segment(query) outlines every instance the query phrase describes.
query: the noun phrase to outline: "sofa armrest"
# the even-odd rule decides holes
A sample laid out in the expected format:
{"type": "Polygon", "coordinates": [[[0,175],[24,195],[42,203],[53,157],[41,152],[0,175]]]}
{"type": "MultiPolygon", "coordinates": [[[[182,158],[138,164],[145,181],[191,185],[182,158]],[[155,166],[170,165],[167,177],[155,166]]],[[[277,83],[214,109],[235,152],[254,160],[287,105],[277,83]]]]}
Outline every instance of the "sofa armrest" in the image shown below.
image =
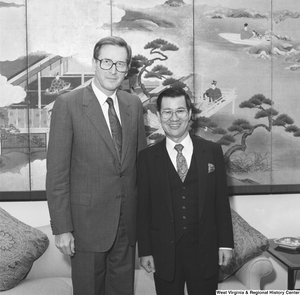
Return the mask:
{"type": "Polygon", "coordinates": [[[261,289],[260,282],[262,277],[267,275],[271,273],[273,269],[273,266],[269,259],[262,255],[259,256],[251,260],[241,267],[235,274],[236,277],[248,288],[254,290],[259,290],[261,289]]]}
{"type": "Polygon", "coordinates": [[[62,253],[56,248],[55,243],[55,238],[52,233],[50,225],[40,227],[36,228],[43,232],[47,235],[50,242],[48,248],[43,255],[34,262],[32,267],[30,271],[27,276],[28,279],[46,278],[53,277],[71,277],[71,265],[70,258],[62,253]]]}

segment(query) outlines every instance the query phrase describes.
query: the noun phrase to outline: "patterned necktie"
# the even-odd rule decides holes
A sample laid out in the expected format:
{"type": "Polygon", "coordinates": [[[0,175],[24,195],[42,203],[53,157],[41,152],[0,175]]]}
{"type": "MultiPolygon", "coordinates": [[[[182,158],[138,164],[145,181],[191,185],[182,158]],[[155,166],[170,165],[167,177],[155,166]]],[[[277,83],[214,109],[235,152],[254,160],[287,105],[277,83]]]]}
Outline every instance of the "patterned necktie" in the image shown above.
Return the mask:
{"type": "Polygon", "coordinates": [[[177,150],[178,153],[176,159],[177,168],[177,172],[180,177],[182,181],[183,183],[184,181],[188,171],[188,167],[187,162],[185,158],[182,153],[183,147],[184,149],[183,145],[179,144],[175,145],[174,149],[177,150]]]}
{"type": "Polygon", "coordinates": [[[112,98],[108,97],[106,101],[107,102],[109,106],[108,113],[109,121],[111,129],[112,136],[115,147],[120,161],[121,157],[122,145],[122,127],[116,113],[113,102],[112,98]]]}

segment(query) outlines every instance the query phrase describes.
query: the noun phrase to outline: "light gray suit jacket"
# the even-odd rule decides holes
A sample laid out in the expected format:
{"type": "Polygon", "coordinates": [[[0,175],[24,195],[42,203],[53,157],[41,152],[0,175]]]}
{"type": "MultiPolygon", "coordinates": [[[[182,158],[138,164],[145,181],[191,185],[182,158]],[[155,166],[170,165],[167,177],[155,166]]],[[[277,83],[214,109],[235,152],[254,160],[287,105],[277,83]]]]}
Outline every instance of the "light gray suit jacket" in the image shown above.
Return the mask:
{"type": "Polygon", "coordinates": [[[116,235],[120,216],[121,207],[127,234],[131,245],[136,243],[136,221],[137,199],[136,176],[137,156],[138,152],[146,147],[146,140],[143,119],[142,105],[139,98],[122,91],[117,91],[122,127],[122,150],[121,163],[119,163],[113,141],[100,105],[90,85],[84,88],[72,91],[57,98],[52,111],[50,133],[47,160],[46,190],[52,228],[55,235],[67,232],[72,232],[75,238],[75,246],[77,250],[96,252],[107,251],[112,245],[116,235]]]}

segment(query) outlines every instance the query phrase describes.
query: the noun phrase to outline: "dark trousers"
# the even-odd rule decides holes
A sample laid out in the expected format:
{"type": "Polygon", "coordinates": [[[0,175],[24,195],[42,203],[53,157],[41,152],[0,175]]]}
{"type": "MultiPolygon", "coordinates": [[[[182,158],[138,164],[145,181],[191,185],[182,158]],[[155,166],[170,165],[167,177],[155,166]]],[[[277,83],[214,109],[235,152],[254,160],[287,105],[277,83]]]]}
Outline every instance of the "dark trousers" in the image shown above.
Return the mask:
{"type": "Polygon", "coordinates": [[[214,295],[218,285],[218,274],[208,279],[203,279],[203,270],[201,267],[201,263],[199,255],[199,243],[197,242],[193,244],[188,237],[184,235],[180,240],[176,246],[176,253],[175,272],[174,279],[170,282],[165,281],[160,278],[154,274],[155,285],[156,289],[157,295],[184,295],[184,288],[186,283],[188,295],[214,295]]]}
{"type": "Polygon", "coordinates": [[[76,251],[75,255],[71,260],[72,270],[73,295],[133,295],[134,291],[134,273],[135,247],[130,246],[129,244],[124,225],[121,218],[115,242],[110,250],[106,252],[88,252],[76,251]]]}

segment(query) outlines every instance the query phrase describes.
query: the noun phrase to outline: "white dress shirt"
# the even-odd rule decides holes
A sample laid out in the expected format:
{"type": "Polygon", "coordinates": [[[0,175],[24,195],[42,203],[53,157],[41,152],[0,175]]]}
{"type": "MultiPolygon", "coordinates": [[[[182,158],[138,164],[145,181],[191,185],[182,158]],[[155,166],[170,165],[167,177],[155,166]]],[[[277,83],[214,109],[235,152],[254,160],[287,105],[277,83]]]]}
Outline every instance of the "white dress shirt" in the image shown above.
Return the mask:
{"type": "MultiPolygon", "coordinates": [[[[189,134],[187,134],[187,135],[180,143],[184,147],[182,151],[182,153],[185,158],[187,162],[188,168],[190,167],[192,155],[193,153],[193,144],[191,138],[189,134]]],[[[177,168],[176,159],[178,153],[177,150],[176,151],[174,147],[179,143],[174,142],[170,138],[166,137],[166,148],[170,158],[177,172],[177,168]]]]}
{"type": "MultiPolygon", "coordinates": [[[[109,106],[107,102],[106,101],[108,97],[108,96],[98,89],[94,83],[94,81],[92,81],[92,88],[98,100],[101,107],[106,121],[110,132],[111,134],[111,129],[109,121],[108,112],[109,106]]],[[[116,90],[110,97],[112,98],[114,105],[115,110],[118,117],[121,125],[122,125],[121,119],[120,117],[120,113],[118,101],[116,94],[116,90]]]]}

